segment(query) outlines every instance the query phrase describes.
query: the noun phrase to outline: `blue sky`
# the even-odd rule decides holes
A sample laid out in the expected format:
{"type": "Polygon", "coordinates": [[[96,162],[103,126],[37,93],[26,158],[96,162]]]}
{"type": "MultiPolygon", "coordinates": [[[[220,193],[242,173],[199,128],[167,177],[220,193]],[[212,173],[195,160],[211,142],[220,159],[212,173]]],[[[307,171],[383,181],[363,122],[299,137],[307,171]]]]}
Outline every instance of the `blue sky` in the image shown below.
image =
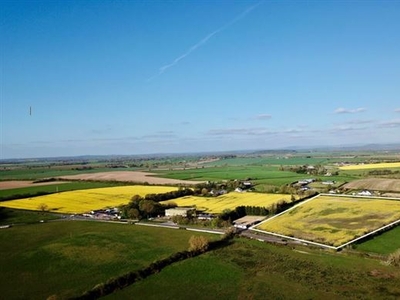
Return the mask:
{"type": "Polygon", "coordinates": [[[137,154],[284,148],[294,146],[310,147],[324,145],[400,143],[400,1],[236,1],[1,1],[1,83],[0,158],[9,158],[114,154],[137,154]]]}

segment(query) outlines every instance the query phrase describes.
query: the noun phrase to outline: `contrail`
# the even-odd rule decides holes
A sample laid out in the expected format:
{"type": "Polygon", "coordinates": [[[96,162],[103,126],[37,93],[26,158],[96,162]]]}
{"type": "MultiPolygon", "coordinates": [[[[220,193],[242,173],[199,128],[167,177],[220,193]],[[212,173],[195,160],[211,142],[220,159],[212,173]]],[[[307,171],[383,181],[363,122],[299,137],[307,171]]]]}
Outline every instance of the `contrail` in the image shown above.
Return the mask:
{"type": "Polygon", "coordinates": [[[170,63],[163,66],[159,68],[159,72],[148,79],[147,81],[150,81],[164,73],[165,71],[179,63],[180,61],[188,56],[193,52],[206,43],[211,38],[215,35],[225,30],[243,18],[253,10],[265,1],[261,1],[256,4],[250,7],[245,10],[240,14],[230,21],[221,27],[206,36],[194,45],[191,47],[184,53],[178,57],[170,63]]]}

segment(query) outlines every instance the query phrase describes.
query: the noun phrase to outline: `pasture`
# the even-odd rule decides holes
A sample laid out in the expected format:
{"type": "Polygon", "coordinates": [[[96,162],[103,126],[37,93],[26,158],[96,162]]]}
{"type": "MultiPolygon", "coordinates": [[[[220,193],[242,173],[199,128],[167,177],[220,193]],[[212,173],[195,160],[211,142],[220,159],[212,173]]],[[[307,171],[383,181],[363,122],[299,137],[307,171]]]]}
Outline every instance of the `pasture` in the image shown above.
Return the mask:
{"type": "MultiPolygon", "coordinates": [[[[216,182],[226,180],[243,180],[250,179],[255,185],[255,190],[262,192],[268,192],[271,187],[279,188],[283,185],[289,184],[296,181],[311,177],[310,175],[297,173],[285,170],[286,171],[280,170],[280,166],[262,165],[244,165],[242,166],[219,166],[203,168],[181,170],[153,171],[158,174],[158,176],[183,180],[208,181],[214,181],[216,182]]],[[[328,180],[334,180],[338,182],[348,182],[360,177],[350,174],[345,173],[335,176],[330,176],[328,180]]],[[[312,176],[324,180],[328,177],[320,176],[312,176]]]]}
{"type": "Polygon", "coordinates": [[[364,235],[383,226],[400,219],[400,201],[374,198],[365,198],[345,197],[322,195],[304,202],[288,210],[281,214],[271,218],[255,227],[256,229],[288,236],[337,247],[356,238],[364,235]]]}
{"type": "Polygon", "coordinates": [[[400,226],[396,226],[396,227],[392,229],[370,239],[360,244],[354,245],[355,249],[359,251],[371,252],[386,255],[394,252],[398,249],[400,249],[400,226]]]}
{"type": "Polygon", "coordinates": [[[199,210],[203,210],[208,213],[220,213],[227,209],[234,210],[238,206],[258,206],[267,208],[273,204],[277,203],[281,200],[285,200],[287,202],[291,202],[291,195],[285,194],[269,194],[246,192],[244,193],[232,192],[227,194],[216,197],[207,197],[191,196],[187,196],[172,200],[168,201],[160,202],[163,203],[173,202],[180,206],[195,206],[199,210]]]}
{"type": "Polygon", "coordinates": [[[298,246],[294,249],[243,239],[235,239],[231,245],[212,251],[200,256],[171,265],[166,268],[159,273],[104,298],[106,300],[115,300],[132,299],[132,295],[138,295],[144,299],[187,299],[188,295],[194,299],[397,299],[400,295],[400,288],[398,283],[400,278],[400,269],[382,265],[379,261],[355,256],[349,256],[304,248],[298,246]]]}
{"type": "Polygon", "coordinates": [[[64,213],[83,213],[93,210],[119,206],[119,205],[128,203],[133,195],[145,196],[147,194],[154,194],[167,192],[177,190],[177,187],[157,186],[123,186],[71,191],[17,200],[1,201],[1,206],[9,208],[31,210],[40,210],[39,206],[43,204],[47,205],[47,210],[51,212],[64,213]]]}
{"type": "MultiPolygon", "coordinates": [[[[60,300],[81,294],[86,290],[108,279],[145,266],[158,259],[165,258],[173,253],[188,249],[188,239],[193,235],[199,235],[195,232],[121,224],[78,221],[66,221],[62,222],[40,223],[34,225],[18,226],[0,230],[0,263],[1,267],[0,278],[1,299],[46,299],[49,295],[57,294],[60,300]]],[[[217,235],[200,234],[211,239],[219,238],[217,235]]]]}

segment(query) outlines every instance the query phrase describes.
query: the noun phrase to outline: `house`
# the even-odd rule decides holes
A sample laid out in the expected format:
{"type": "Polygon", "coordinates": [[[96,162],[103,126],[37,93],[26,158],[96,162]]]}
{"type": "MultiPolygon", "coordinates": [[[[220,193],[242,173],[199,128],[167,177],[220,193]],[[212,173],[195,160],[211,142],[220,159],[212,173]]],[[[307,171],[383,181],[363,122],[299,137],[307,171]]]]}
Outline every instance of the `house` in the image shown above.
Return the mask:
{"type": "Polygon", "coordinates": [[[197,218],[199,219],[197,220],[211,220],[215,217],[213,216],[215,215],[209,214],[201,213],[203,214],[199,214],[197,218]]]}
{"type": "Polygon", "coordinates": [[[335,183],[335,181],[323,181],[322,184],[327,185],[334,185],[335,183]]]}
{"type": "Polygon", "coordinates": [[[191,215],[195,215],[196,211],[197,210],[193,207],[177,207],[173,208],[167,209],[165,211],[165,216],[168,217],[179,216],[186,217],[191,215]]]}
{"type": "Polygon", "coordinates": [[[242,183],[245,188],[251,188],[252,187],[252,183],[247,181],[246,181],[242,183]]]}
{"type": "Polygon", "coordinates": [[[364,190],[356,194],[359,196],[372,196],[372,193],[371,192],[367,190],[364,190]]]}

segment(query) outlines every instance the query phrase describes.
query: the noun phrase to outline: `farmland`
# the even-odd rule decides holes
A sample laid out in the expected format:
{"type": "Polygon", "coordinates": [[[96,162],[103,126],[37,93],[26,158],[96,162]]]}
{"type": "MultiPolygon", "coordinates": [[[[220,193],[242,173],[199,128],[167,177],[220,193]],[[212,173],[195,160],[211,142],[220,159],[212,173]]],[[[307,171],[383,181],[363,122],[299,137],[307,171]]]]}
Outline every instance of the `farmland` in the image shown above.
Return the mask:
{"type": "Polygon", "coordinates": [[[171,265],[161,272],[116,293],[104,298],[108,300],[115,299],[132,299],[132,295],[139,295],[144,299],[186,299],[188,294],[193,299],[367,299],[397,299],[400,295],[400,288],[398,284],[400,273],[399,269],[385,266],[378,261],[355,256],[338,255],[300,247],[294,249],[241,239],[236,239],[233,244],[198,257],[171,265]]]}
{"type": "MultiPolygon", "coordinates": [[[[227,194],[216,197],[208,197],[188,196],[172,200],[172,201],[180,206],[196,206],[197,209],[202,210],[209,213],[220,213],[227,209],[234,210],[238,206],[253,206],[268,207],[277,202],[284,199],[287,203],[291,201],[291,195],[283,194],[274,194],[252,193],[251,192],[243,193],[232,192],[227,194]]],[[[171,201],[165,201],[166,203],[171,201]]]]}
{"type": "Polygon", "coordinates": [[[40,210],[39,205],[43,204],[47,205],[48,210],[52,212],[65,213],[82,213],[97,209],[101,209],[109,207],[113,207],[128,203],[132,196],[135,195],[145,196],[146,194],[157,193],[164,193],[178,189],[174,187],[158,186],[121,186],[119,187],[113,187],[72,191],[18,200],[2,201],[1,206],[15,209],[40,210]]]}
{"type": "Polygon", "coordinates": [[[394,252],[398,249],[400,249],[400,226],[396,226],[396,227],[379,235],[359,244],[354,245],[355,249],[362,251],[375,253],[382,254],[386,255],[394,252]]]}
{"type": "MultiPolygon", "coordinates": [[[[10,198],[14,199],[31,197],[35,196],[59,192],[90,189],[106,187],[112,187],[117,186],[124,185],[124,183],[109,182],[83,182],[79,181],[73,182],[67,182],[55,181],[50,184],[45,185],[35,184],[31,184],[26,187],[14,188],[0,190],[0,200],[7,200],[10,198]]],[[[8,183],[6,182],[0,182],[3,183],[8,183]]]]}
{"type": "Polygon", "coordinates": [[[393,192],[400,192],[400,179],[393,179],[373,178],[364,178],[366,179],[362,179],[351,181],[353,182],[348,183],[343,186],[344,189],[353,189],[358,190],[365,189],[378,191],[393,192]]]}
{"type": "Polygon", "coordinates": [[[326,196],[320,196],[296,206],[296,207],[266,221],[257,226],[257,229],[280,234],[329,245],[338,246],[349,241],[397,220],[400,219],[400,201],[371,198],[358,198],[326,196]]]}
{"type": "MultiPolygon", "coordinates": [[[[84,291],[112,277],[146,266],[157,259],[164,258],[173,253],[187,249],[190,236],[198,234],[193,232],[119,224],[112,224],[92,222],[64,221],[14,227],[0,230],[0,263],[1,267],[0,278],[0,289],[2,293],[2,299],[45,299],[51,295],[56,294],[62,299],[79,295],[84,291]]],[[[214,235],[209,235],[201,233],[211,239],[218,238],[214,235]]]]}
{"type": "MultiPolygon", "coordinates": [[[[306,175],[284,170],[280,170],[279,166],[244,165],[242,166],[223,166],[195,169],[179,170],[157,171],[158,176],[183,180],[210,181],[230,180],[251,178],[251,180],[255,185],[255,190],[262,192],[267,192],[269,188],[273,187],[278,188],[283,185],[285,185],[298,180],[304,179],[306,175]]],[[[334,180],[338,182],[348,182],[360,178],[356,175],[348,174],[340,174],[340,175],[328,177],[330,180],[334,180]]]]}
{"type": "Polygon", "coordinates": [[[64,176],[60,176],[64,179],[69,180],[80,180],[109,181],[130,182],[134,182],[154,184],[183,185],[191,185],[200,183],[203,181],[195,181],[172,179],[156,177],[154,173],[145,172],[137,171],[116,171],[114,172],[110,171],[108,172],[100,172],[87,174],[83,174],[64,176]]]}
{"type": "Polygon", "coordinates": [[[400,162],[393,162],[389,163],[384,163],[364,164],[359,164],[344,166],[342,166],[341,165],[340,170],[358,170],[375,169],[379,169],[396,168],[400,168],[400,162]]]}

